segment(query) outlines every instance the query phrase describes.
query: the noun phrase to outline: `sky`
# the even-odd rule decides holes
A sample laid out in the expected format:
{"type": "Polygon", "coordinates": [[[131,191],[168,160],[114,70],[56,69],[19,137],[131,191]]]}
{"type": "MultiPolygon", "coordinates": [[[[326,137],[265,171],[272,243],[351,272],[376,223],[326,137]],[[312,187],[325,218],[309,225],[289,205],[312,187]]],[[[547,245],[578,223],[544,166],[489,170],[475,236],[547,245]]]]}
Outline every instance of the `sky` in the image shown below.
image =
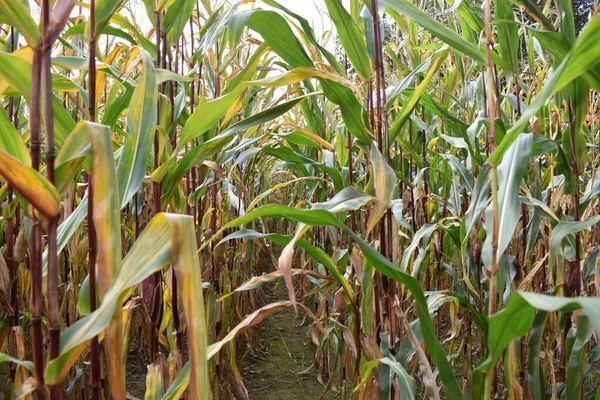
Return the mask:
{"type": "Polygon", "coordinates": [[[321,34],[325,31],[331,29],[331,24],[326,15],[326,11],[325,2],[322,0],[279,0],[279,3],[290,9],[292,11],[304,17],[312,24],[316,34],[321,34]]]}

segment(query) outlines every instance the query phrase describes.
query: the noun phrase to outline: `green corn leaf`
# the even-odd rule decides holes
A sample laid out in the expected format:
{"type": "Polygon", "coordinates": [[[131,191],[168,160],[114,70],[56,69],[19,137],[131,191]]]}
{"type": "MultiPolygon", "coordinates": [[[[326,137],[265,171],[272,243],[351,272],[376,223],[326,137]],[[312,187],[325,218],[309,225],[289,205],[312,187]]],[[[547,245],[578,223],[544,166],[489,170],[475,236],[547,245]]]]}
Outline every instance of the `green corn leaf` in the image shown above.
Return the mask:
{"type": "Polygon", "coordinates": [[[325,57],[330,64],[338,73],[342,73],[343,69],[334,55],[325,48],[318,42],[315,34],[310,22],[305,18],[293,12],[288,8],[273,0],[263,0],[264,3],[272,7],[280,9],[291,17],[297,20],[303,31],[303,37],[306,42],[311,44],[317,48],[325,57]]]}
{"type": "MultiPolygon", "coordinates": [[[[152,174],[153,180],[158,181],[163,179],[163,198],[160,202],[166,202],[172,195],[177,184],[189,169],[201,163],[222,149],[226,145],[231,142],[235,134],[243,131],[255,126],[269,121],[282,115],[294,107],[308,97],[316,94],[313,93],[305,96],[301,96],[251,116],[231,126],[213,138],[189,150],[184,156],[176,168],[169,170],[169,168],[174,159],[172,158],[152,174]]],[[[207,126],[206,121],[200,119],[200,113],[198,118],[202,127],[207,126]]],[[[186,124],[189,128],[191,133],[193,125],[190,121],[191,117],[186,124]]]]}
{"type": "MultiPolygon", "coordinates": [[[[294,68],[303,67],[312,67],[313,63],[285,20],[277,12],[260,10],[252,10],[243,15],[247,26],[260,34],[275,52],[294,68]]],[[[350,89],[339,84],[323,79],[319,79],[326,97],[331,101],[340,106],[340,111],[348,129],[355,137],[365,144],[369,144],[371,140],[370,134],[368,130],[363,107],[357,100],[350,89]]]]}
{"type": "MultiPolygon", "coordinates": [[[[409,118],[420,99],[424,95],[426,90],[429,86],[433,76],[437,73],[446,57],[448,55],[447,51],[441,51],[438,55],[433,63],[430,67],[425,77],[404,103],[401,111],[391,127],[389,132],[390,142],[392,142],[397,139],[400,131],[409,118]]],[[[403,148],[411,153],[416,160],[419,160],[419,155],[413,150],[411,145],[406,144],[403,148]]]]}
{"type": "Polygon", "coordinates": [[[0,353],[0,363],[7,362],[14,363],[27,369],[33,372],[34,370],[34,366],[33,362],[21,360],[4,353],[0,353]]]}
{"type": "Polygon", "coordinates": [[[380,362],[390,367],[390,372],[398,378],[402,399],[416,399],[416,384],[414,378],[410,376],[404,367],[398,362],[386,357],[383,358],[379,359],[380,362]]]}
{"type": "MultiPolygon", "coordinates": [[[[58,227],[57,232],[57,253],[60,253],[67,246],[68,242],[80,226],[82,222],[86,217],[88,212],[88,198],[86,194],[77,207],[58,227]]],[[[48,249],[45,249],[42,258],[43,272],[43,276],[46,276],[47,272],[48,253],[48,249]]]]}
{"type": "Polygon", "coordinates": [[[146,366],[148,370],[146,378],[146,389],[144,399],[147,400],[159,400],[162,398],[163,390],[163,380],[161,364],[157,363],[146,366]]]}
{"type": "Polygon", "coordinates": [[[360,75],[363,80],[371,80],[373,75],[372,67],[368,59],[366,45],[362,33],[357,25],[353,21],[341,2],[336,0],[325,0],[326,5],[330,15],[336,27],[339,39],[347,55],[348,59],[360,75]]]}
{"type": "Polygon", "coordinates": [[[508,63],[511,69],[504,72],[508,73],[516,73],[519,69],[519,56],[518,52],[520,48],[519,38],[517,26],[514,20],[514,13],[511,4],[509,0],[494,0],[494,17],[497,22],[498,36],[500,44],[500,52],[502,56],[508,63]]]}
{"type": "Polygon", "coordinates": [[[184,394],[187,389],[189,384],[190,372],[191,367],[188,361],[179,372],[167,391],[162,398],[162,400],[177,400],[181,398],[184,394]]]}
{"type": "MultiPolygon", "coordinates": [[[[99,0],[96,2],[95,17],[95,34],[98,38],[102,33],[104,29],[108,24],[113,15],[123,4],[125,0],[99,0]]],[[[85,27],[85,36],[89,37],[90,28],[90,24],[88,20],[85,27]]]]}
{"type": "Polygon", "coordinates": [[[61,205],[60,196],[55,187],[41,174],[0,148],[0,176],[6,181],[24,198],[36,209],[48,218],[53,218],[57,216],[61,210],[61,205]]]}
{"type": "Polygon", "coordinates": [[[550,21],[542,12],[538,7],[538,4],[533,0],[512,0],[513,3],[522,8],[535,20],[547,30],[553,32],[554,28],[550,21]]]}
{"type": "Polygon", "coordinates": [[[161,24],[161,29],[165,32],[167,32],[167,40],[170,45],[176,44],[184,29],[185,24],[187,24],[194,10],[196,2],[192,0],[176,0],[167,10],[161,24]]]}
{"type": "MultiPolygon", "coordinates": [[[[529,161],[533,144],[533,134],[523,134],[519,138],[513,145],[506,154],[497,170],[498,180],[498,224],[497,263],[501,259],[506,249],[510,243],[514,232],[518,224],[521,214],[521,205],[518,194],[520,185],[529,166],[529,161]]],[[[485,264],[490,266],[492,262],[493,213],[493,206],[491,203],[486,210],[486,218],[485,227],[487,235],[482,250],[482,258],[485,264]]]]}
{"type": "Polygon", "coordinates": [[[572,81],[592,67],[598,62],[597,58],[591,57],[589,52],[595,52],[600,51],[600,41],[597,36],[600,31],[600,16],[596,15],[590,21],[576,42],[573,48],[555,70],[553,74],[545,83],[543,87],[532,102],[528,106],[519,119],[508,131],[493,153],[489,157],[488,162],[492,165],[498,165],[504,154],[527,125],[529,121],[546,103],[549,98],[572,81]]]}
{"type": "Polygon", "coordinates": [[[545,384],[541,369],[539,357],[546,322],[549,314],[544,311],[538,311],[533,322],[533,327],[530,331],[529,335],[528,352],[528,362],[527,366],[528,374],[528,380],[530,391],[534,400],[541,400],[545,398],[545,384]]]}
{"type": "Polygon", "coordinates": [[[562,221],[557,224],[553,230],[551,235],[549,244],[550,248],[549,265],[552,266],[556,263],[560,256],[561,248],[561,244],[566,237],[572,234],[579,232],[599,223],[600,223],[600,216],[594,216],[582,221],[562,221]]]}
{"type": "Polygon", "coordinates": [[[566,382],[565,394],[567,399],[582,399],[581,395],[585,363],[587,353],[586,350],[586,346],[592,337],[593,331],[588,317],[583,316],[578,318],[576,330],[576,338],[570,353],[566,382]]]}
{"type": "Polygon", "coordinates": [[[90,341],[107,327],[116,310],[121,306],[122,296],[147,277],[173,264],[181,287],[180,298],[182,302],[184,315],[187,322],[188,344],[191,364],[190,371],[191,380],[190,393],[198,398],[210,398],[206,349],[207,343],[202,292],[196,289],[202,286],[193,222],[193,218],[186,216],[165,214],[161,213],[156,215],[144,230],[123,261],[100,305],[96,311],[79,320],[61,333],[61,348],[59,357],[49,362],[45,374],[46,382],[50,384],[61,381],[90,341]]]}
{"type": "Polygon", "coordinates": [[[496,365],[497,360],[501,357],[504,350],[512,341],[518,337],[525,336],[530,330],[533,323],[536,309],[547,312],[567,312],[582,309],[582,315],[588,317],[595,333],[600,332],[600,298],[571,298],[557,297],[528,292],[514,292],[509,300],[505,308],[489,318],[489,332],[487,340],[489,351],[488,357],[477,367],[478,371],[491,373],[491,369],[496,365]]]}
{"type": "Polygon", "coordinates": [[[414,235],[410,244],[405,250],[402,255],[401,268],[404,272],[408,273],[415,277],[417,277],[420,270],[420,265],[413,265],[411,270],[409,270],[409,263],[411,259],[413,252],[417,249],[420,244],[422,239],[430,236],[437,227],[437,224],[424,224],[414,235]]]}
{"type": "Polygon", "coordinates": [[[448,44],[454,49],[469,56],[483,66],[486,62],[485,55],[483,51],[464,39],[459,35],[431,17],[406,0],[382,0],[382,3],[410,18],[444,42],[448,44]]]}
{"type": "Polygon", "coordinates": [[[146,174],[146,168],[153,138],[157,112],[156,105],[158,101],[158,89],[154,64],[149,54],[145,50],[140,50],[144,67],[131,101],[127,118],[128,134],[125,141],[117,169],[119,190],[121,207],[124,207],[139,190],[146,174]]]}
{"type": "Polygon", "coordinates": [[[372,144],[370,155],[372,166],[374,188],[377,200],[370,213],[367,225],[367,236],[375,226],[381,219],[390,205],[396,185],[396,176],[393,170],[388,164],[376,146],[372,144]]]}
{"type": "MultiPolygon", "coordinates": [[[[119,198],[112,143],[110,132],[107,128],[98,127],[98,129],[89,129],[89,134],[92,150],[92,169],[91,180],[93,187],[94,213],[93,218],[98,242],[97,259],[98,283],[100,299],[104,300],[112,284],[121,260],[121,243],[119,198]]],[[[120,357],[110,356],[116,354],[122,354],[122,326],[121,309],[119,306],[112,315],[105,333],[104,348],[106,354],[108,374],[112,396],[117,397],[124,395],[125,391],[124,372],[120,357]]],[[[92,127],[97,124],[87,123],[92,127]]]]}
{"type": "Polygon", "coordinates": [[[569,57],[568,62],[560,78],[556,84],[556,91],[564,87],[573,80],[597,65],[600,61],[593,56],[600,51],[600,15],[594,15],[590,20],[575,42],[570,52],[571,56],[569,57]]]}
{"type": "Polygon", "coordinates": [[[420,316],[419,320],[424,340],[432,360],[438,368],[441,379],[445,386],[446,394],[453,399],[461,399],[465,398],[457,382],[452,369],[437,337],[430,318],[426,299],[421,288],[420,282],[411,276],[401,271],[393,264],[350,229],[326,210],[304,210],[273,204],[269,204],[247,214],[223,226],[222,230],[235,226],[246,224],[259,217],[283,217],[295,220],[311,226],[331,226],[340,228],[357,243],[367,260],[381,273],[403,284],[413,295],[420,316]]]}
{"type": "MultiPolygon", "coordinates": [[[[31,88],[31,84],[32,66],[30,62],[14,54],[7,53],[0,51],[0,64],[3,66],[0,69],[0,78],[6,83],[29,101],[31,88]]],[[[58,98],[54,96],[53,100],[54,112],[55,139],[60,142],[64,142],[69,134],[75,128],[75,123],[58,98]]]]}
{"type": "Polygon", "coordinates": [[[0,13],[9,20],[9,23],[17,29],[23,36],[26,40],[28,45],[33,48],[38,47],[41,42],[41,34],[38,26],[32,17],[28,6],[28,2],[20,0],[0,0],[0,13]]]}
{"type": "Polygon", "coordinates": [[[31,161],[28,150],[23,141],[22,137],[3,111],[0,111],[0,150],[4,151],[28,166],[31,166],[31,161]]]}

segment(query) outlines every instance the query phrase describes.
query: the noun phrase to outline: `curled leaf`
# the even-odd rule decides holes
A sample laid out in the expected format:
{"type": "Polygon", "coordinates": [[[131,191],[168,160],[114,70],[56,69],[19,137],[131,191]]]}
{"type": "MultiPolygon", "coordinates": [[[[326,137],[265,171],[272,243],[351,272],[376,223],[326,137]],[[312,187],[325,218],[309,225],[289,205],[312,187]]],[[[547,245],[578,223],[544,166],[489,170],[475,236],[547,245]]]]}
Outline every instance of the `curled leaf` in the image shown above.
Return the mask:
{"type": "Polygon", "coordinates": [[[292,268],[294,252],[294,246],[296,242],[296,237],[286,245],[279,258],[278,263],[278,267],[279,271],[283,274],[286,285],[288,291],[288,295],[291,302],[294,303],[294,307],[296,310],[295,302],[296,298],[292,280],[292,268]]]}

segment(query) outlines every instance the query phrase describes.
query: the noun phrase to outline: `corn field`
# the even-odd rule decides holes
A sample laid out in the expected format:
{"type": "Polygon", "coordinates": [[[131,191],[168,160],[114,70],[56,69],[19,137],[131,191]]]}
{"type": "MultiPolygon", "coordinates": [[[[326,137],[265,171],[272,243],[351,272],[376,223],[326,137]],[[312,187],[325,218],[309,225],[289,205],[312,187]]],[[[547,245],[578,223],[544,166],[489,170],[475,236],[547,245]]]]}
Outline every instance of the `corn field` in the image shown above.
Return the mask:
{"type": "Polygon", "coordinates": [[[269,398],[410,399],[600,399],[600,95],[600,6],[592,0],[439,0],[314,0],[323,12],[318,23],[287,8],[288,0],[0,0],[0,332],[0,390],[4,399],[228,399],[269,398]],[[291,397],[278,392],[278,382],[250,392],[252,361],[269,352],[263,336],[266,321],[289,321],[276,332],[288,352],[274,363],[298,359],[286,345],[292,334],[310,352],[309,369],[298,373],[315,391],[291,397]],[[284,312],[290,319],[272,320],[284,312]]]}

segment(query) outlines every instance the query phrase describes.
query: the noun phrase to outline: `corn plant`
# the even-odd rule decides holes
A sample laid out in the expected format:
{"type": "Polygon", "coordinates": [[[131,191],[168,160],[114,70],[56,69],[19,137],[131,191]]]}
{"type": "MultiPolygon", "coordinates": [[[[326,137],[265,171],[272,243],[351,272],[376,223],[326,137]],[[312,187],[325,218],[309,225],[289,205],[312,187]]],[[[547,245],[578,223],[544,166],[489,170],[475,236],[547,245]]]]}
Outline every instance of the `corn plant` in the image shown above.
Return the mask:
{"type": "Polygon", "coordinates": [[[596,2],[502,0],[421,2],[405,0],[319,0],[331,29],[316,34],[312,22],[275,0],[84,0],[0,0],[0,199],[2,206],[0,253],[0,374],[5,398],[128,398],[142,364],[145,399],[250,399],[243,368],[250,354],[261,347],[261,322],[273,314],[290,310],[307,323],[294,329],[314,350],[312,378],[322,384],[322,395],[361,399],[495,399],[597,399],[600,320],[600,192],[599,159],[600,19],[596,2]],[[264,294],[281,283],[286,296],[266,302],[264,294]]]}

